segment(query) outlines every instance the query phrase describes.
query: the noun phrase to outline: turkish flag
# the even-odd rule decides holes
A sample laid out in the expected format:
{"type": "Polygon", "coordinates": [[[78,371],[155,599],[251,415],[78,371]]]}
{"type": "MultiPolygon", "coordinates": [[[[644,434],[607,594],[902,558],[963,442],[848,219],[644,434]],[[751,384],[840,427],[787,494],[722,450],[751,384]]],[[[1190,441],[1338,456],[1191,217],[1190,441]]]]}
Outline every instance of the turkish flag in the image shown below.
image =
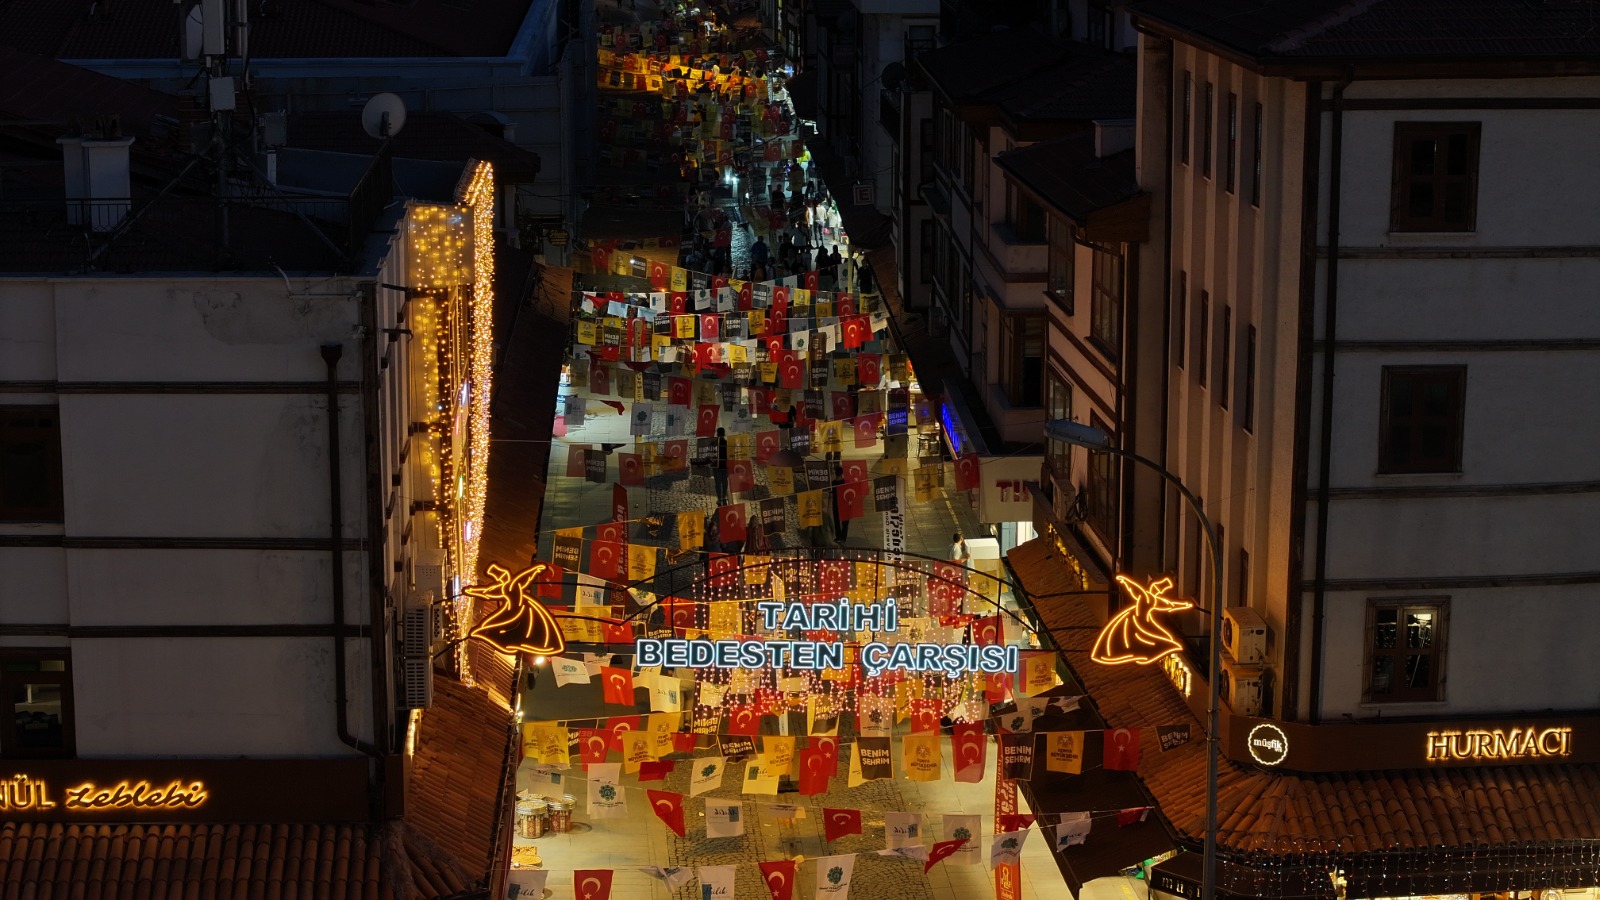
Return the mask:
{"type": "Polygon", "coordinates": [[[701,371],[714,367],[720,360],[720,345],[715,343],[698,342],[693,347],[694,366],[697,374],[701,371]]]}
{"type": "Polygon", "coordinates": [[[939,730],[941,717],[939,707],[940,701],[930,698],[912,698],[910,702],[911,718],[911,732],[916,733],[935,733],[939,730]]]}
{"type": "Polygon", "coordinates": [[[806,290],[814,292],[819,290],[819,271],[815,270],[803,273],[804,286],[806,290]]]}
{"type": "Polygon", "coordinates": [[[728,463],[729,490],[736,493],[751,491],[754,487],[753,469],[751,460],[737,459],[730,459],[728,463]]]}
{"type": "Polygon", "coordinates": [[[609,750],[609,740],[607,732],[601,729],[580,729],[578,733],[579,737],[581,762],[586,764],[595,763],[605,763],[609,750]]]}
{"type": "Polygon", "coordinates": [[[839,740],[837,736],[818,736],[811,739],[814,748],[821,752],[827,763],[829,775],[837,775],[839,755],[839,740]]]}
{"type": "Polygon", "coordinates": [[[1105,729],[1103,736],[1104,768],[1108,770],[1117,770],[1132,771],[1137,769],[1140,757],[1140,730],[1136,728],[1105,729]]]}
{"type": "Polygon", "coordinates": [[[563,567],[553,564],[546,564],[545,568],[536,578],[537,596],[561,599],[565,573],[563,567]]]}
{"type": "Polygon", "coordinates": [[[847,482],[867,482],[870,477],[869,460],[846,460],[842,462],[844,478],[847,482]]]}
{"type": "Polygon", "coordinates": [[[827,790],[832,773],[824,752],[817,748],[808,748],[801,751],[799,762],[800,769],[799,784],[799,793],[806,796],[813,796],[823,793],[827,790]]]}
{"type": "Polygon", "coordinates": [[[650,260],[648,264],[648,279],[657,290],[664,290],[670,285],[670,268],[664,261],[650,260]]]}
{"type": "Polygon", "coordinates": [[[664,613],[664,617],[669,627],[676,630],[695,626],[695,603],[691,598],[669,597],[662,598],[659,604],[664,613]]]}
{"type": "Polygon", "coordinates": [[[846,391],[830,392],[830,406],[832,419],[840,420],[852,418],[855,414],[855,395],[846,391]]]}
{"type": "Polygon", "coordinates": [[[666,776],[674,770],[676,763],[672,760],[642,760],[640,764],[640,770],[638,774],[638,780],[642,782],[651,781],[664,781],[666,776]]]}
{"type": "Polygon", "coordinates": [[[936,617],[947,617],[959,614],[963,588],[950,580],[936,576],[929,576],[926,581],[929,614],[936,617]]]}
{"type": "Polygon", "coordinates": [[[980,646],[986,646],[1000,644],[1002,632],[1002,625],[999,612],[991,616],[976,619],[972,625],[972,638],[974,643],[980,646]]]}
{"type": "Polygon", "coordinates": [[[935,842],[930,849],[924,868],[926,873],[935,865],[960,850],[971,838],[956,838],[951,840],[935,842]]]}
{"type": "Polygon", "coordinates": [[[824,808],[823,813],[824,822],[825,840],[831,842],[847,835],[858,835],[862,834],[861,810],[856,809],[824,808]]]}
{"type": "Polygon", "coordinates": [[[670,292],[668,299],[668,313],[671,315],[681,315],[686,313],[687,309],[687,292],[670,292]]]}
{"type": "Polygon", "coordinates": [[[870,489],[869,483],[863,481],[847,482],[836,489],[835,501],[838,505],[838,518],[842,521],[846,521],[861,518],[864,513],[864,500],[870,489]]]}
{"type": "Polygon", "coordinates": [[[752,414],[757,415],[771,414],[772,403],[775,392],[772,388],[758,387],[750,391],[752,402],[752,414]]]}
{"type": "Polygon", "coordinates": [[[677,793],[647,789],[647,794],[652,810],[667,826],[674,833],[680,837],[685,837],[685,829],[683,803],[684,795],[677,793]]]}
{"type": "Polygon", "coordinates": [[[773,454],[781,448],[781,433],[775,430],[759,432],[755,438],[755,461],[759,464],[766,465],[773,454]]]}
{"type": "Polygon", "coordinates": [[[625,733],[638,730],[641,726],[641,716],[614,716],[607,719],[608,745],[609,749],[622,752],[622,737],[625,733]]]}
{"type": "Polygon", "coordinates": [[[730,711],[726,728],[728,735],[738,735],[753,736],[759,733],[761,717],[754,708],[747,706],[739,706],[730,711]]]}
{"type": "Polygon", "coordinates": [[[856,357],[857,383],[867,388],[876,388],[881,380],[881,356],[877,354],[861,354],[856,357]]]}
{"type": "Polygon", "coordinates": [[[791,859],[769,862],[760,862],[759,865],[771,900],[792,900],[794,891],[797,861],[791,859]]]}
{"type": "Polygon", "coordinates": [[[804,390],[806,386],[806,365],[807,355],[791,350],[785,350],[780,353],[777,365],[780,387],[789,390],[804,390]]]}
{"type": "MultiPolygon", "coordinates": [[[[731,227],[725,226],[716,230],[713,235],[713,244],[717,247],[727,247],[731,246],[731,227]]],[[[731,133],[729,137],[731,140],[731,133]]],[[[731,124],[731,120],[728,124],[731,124]]]]}
{"type": "Polygon", "coordinates": [[[598,246],[591,249],[591,263],[594,270],[598,272],[609,272],[610,266],[611,250],[598,246]]]}
{"type": "Polygon", "coordinates": [[[591,545],[590,554],[589,574],[610,581],[621,580],[625,563],[621,544],[613,541],[597,540],[591,545]]]}
{"type": "Polygon", "coordinates": [[[1122,808],[1117,814],[1117,823],[1119,827],[1126,827],[1146,820],[1152,807],[1122,808]]]}
{"type": "Polygon", "coordinates": [[[643,486],[645,482],[642,459],[640,454],[630,453],[619,453],[620,483],[625,486],[643,486]]]}
{"type": "Polygon", "coordinates": [[[687,466],[687,440],[675,440],[666,442],[665,449],[665,455],[668,461],[670,471],[681,471],[687,466]]]}
{"type": "Polygon", "coordinates": [[[633,642],[635,638],[632,623],[606,622],[602,624],[603,634],[603,642],[624,644],[633,642]]]}
{"type": "Polygon", "coordinates": [[[955,489],[960,490],[969,490],[978,489],[980,481],[980,469],[979,460],[976,454],[967,454],[958,458],[955,462],[955,489]]]}
{"type": "Polygon", "coordinates": [[[718,508],[718,522],[720,539],[725,542],[742,541],[746,536],[746,509],[744,503],[735,503],[718,508]]]}
{"type": "Polygon", "coordinates": [[[851,588],[850,579],[853,564],[847,560],[833,560],[825,559],[818,562],[818,568],[821,593],[828,599],[842,596],[851,588]]]}
{"type": "Polygon", "coordinates": [[[871,329],[868,317],[864,316],[850,316],[844,318],[841,323],[841,334],[843,343],[846,349],[857,349],[871,339],[871,329]]]}
{"type": "Polygon", "coordinates": [[[955,771],[955,781],[966,783],[982,783],[985,774],[987,741],[984,724],[980,721],[970,723],[954,723],[952,730],[952,754],[955,771]]]}
{"type": "Polygon", "coordinates": [[[835,311],[838,316],[852,316],[856,314],[856,306],[854,295],[847,293],[839,293],[835,295],[835,311]]]}
{"type": "Polygon", "coordinates": [[[879,425],[882,414],[870,414],[856,417],[853,424],[854,441],[856,449],[876,447],[879,425]]]}
{"type": "Polygon", "coordinates": [[[719,418],[720,406],[706,404],[699,407],[697,411],[696,432],[697,437],[715,437],[719,418]]]}
{"type": "Polygon", "coordinates": [[[573,879],[575,900],[610,900],[613,872],[609,869],[581,869],[573,871],[573,879]]]}
{"type": "Polygon", "coordinates": [[[589,390],[592,395],[599,397],[608,397],[612,394],[610,374],[610,367],[598,358],[590,358],[589,390]]]}
{"type": "Polygon", "coordinates": [[[734,586],[737,582],[739,564],[737,558],[729,554],[719,553],[713,553],[708,555],[708,570],[710,586],[714,588],[725,588],[734,586]]]}
{"type": "Polygon", "coordinates": [[[633,679],[630,669],[621,668],[602,667],[600,671],[604,693],[604,702],[609,704],[633,707],[635,703],[633,679]]]}
{"type": "Polygon", "coordinates": [[[984,689],[986,701],[991,705],[1004,703],[1009,689],[1010,681],[1008,673],[984,673],[984,689]]]}
{"type": "Polygon", "coordinates": [[[780,333],[774,333],[760,338],[761,344],[767,351],[769,359],[776,361],[780,352],[784,349],[784,336],[780,333]]]}
{"type": "Polygon", "coordinates": [[[739,289],[737,302],[739,311],[750,311],[753,307],[753,285],[749,282],[744,282],[739,289]]]}
{"type": "Polygon", "coordinates": [[[768,317],[787,318],[790,295],[788,286],[774,286],[772,294],[772,303],[768,317]]]}
{"type": "Polygon", "coordinates": [[[721,288],[728,286],[730,278],[726,275],[714,275],[712,279],[712,289],[719,292],[721,288]]]}
{"type": "Polygon", "coordinates": [[[681,732],[672,734],[673,752],[682,753],[691,753],[696,749],[698,741],[698,735],[692,732],[681,732]]]}
{"type": "Polygon", "coordinates": [[[692,383],[688,378],[669,378],[669,405],[688,407],[692,402],[692,383]]]}

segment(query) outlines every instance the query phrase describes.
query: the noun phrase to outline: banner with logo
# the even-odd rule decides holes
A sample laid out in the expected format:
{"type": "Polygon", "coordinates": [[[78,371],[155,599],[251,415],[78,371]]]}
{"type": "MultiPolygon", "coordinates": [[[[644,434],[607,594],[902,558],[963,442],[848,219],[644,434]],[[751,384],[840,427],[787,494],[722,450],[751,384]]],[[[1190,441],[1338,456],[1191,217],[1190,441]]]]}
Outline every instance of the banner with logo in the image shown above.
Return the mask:
{"type": "Polygon", "coordinates": [[[856,858],[855,854],[819,857],[815,859],[816,866],[815,893],[816,900],[847,900],[856,858]]]}

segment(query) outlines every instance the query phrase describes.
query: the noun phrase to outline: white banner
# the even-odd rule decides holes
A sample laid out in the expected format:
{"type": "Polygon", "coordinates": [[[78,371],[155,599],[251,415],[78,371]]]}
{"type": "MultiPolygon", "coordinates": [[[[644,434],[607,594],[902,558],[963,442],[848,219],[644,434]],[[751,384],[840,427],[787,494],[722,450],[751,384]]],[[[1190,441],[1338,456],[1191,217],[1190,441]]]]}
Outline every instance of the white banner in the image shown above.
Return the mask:
{"type": "Polygon", "coordinates": [[[690,785],[689,796],[695,797],[720,787],[726,763],[724,756],[698,758],[691,760],[690,785]]]}
{"type": "Polygon", "coordinates": [[[513,869],[508,873],[506,900],[542,900],[548,875],[548,870],[521,869],[513,869]]]}
{"type": "Polygon", "coordinates": [[[989,868],[993,869],[1003,863],[1016,863],[1020,861],[1020,853],[1028,833],[1027,831],[1013,831],[996,835],[993,839],[989,863],[989,868]]]}
{"type": "Polygon", "coordinates": [[[551,668],[554,673],[557,686],[564,686],[574,684],[586,684],[590,682],[592,675],[585,663],[561,657],[556,657],[550,661],[551,668]]]}
{"type": "Polygon", "coordinates": [[[1057,851],[1063,850],[1068,847],[1085,843],[1091,828],[1091,814],[1087,812],[1067,812],[1061,814],[1061,820],[1056,827],[1055,838],[1055,846],[1057,851]]]}
{"type": "Polygon", "coordinates": [[[741,836],[744,832],[744,823],[742,813],[742,803],[738,801],[720,802],[707,801],[706,806],[706,834],[708,838],[741,836]]]}
{"type": "Polygon", "coordinates": [[[519,767],[520,773],[525,777],[528,791],[544,796],[562,796],[565,792],[565,774],[555,766],[534,764],[524,761],[519,767]]]}
{"type": "Polygon", "coordinates": [[[588,808],[590,817],[594,819],[622,818],[627,816],[626,791],[619,785],[621,763],[593,763],[588,765],[588,808]]]}
{"type": "Polygon", "coordinates": [[[950,863],[963,865],[975,865],[981,862],[980,844],[981,822],[981,815],[943,815],[943,841],[963,839],[968,842],[948,858],[950,863]]]}
{"type": "Polygon", "coordinates": [[[856,858],[855,854],[816,857],[815,897],[819,900],[847,900],[856,858]]]}
{"type": "Polygon", "coordinates": [[[908,812],[892,812],[885,812],[885,840],[887,848],[892,849],[904,847],[921,843],[920,825],[921,821],[921,814],[908,812]]]}
{"type": "Polygon", "coordinates": [[[663,881],[668,891],[674,891],[688,882],[694,875],[688,867],[671,867],[651,866],[649,867],[639,867],[639,870],[653,877],[663,881]]]}
{"type": "Polygon", "coordinates": [[[696,871],[701,885],[700,897],[704,900],[735,900],[736,877],[737,865],[700,866],[696,871]]]}

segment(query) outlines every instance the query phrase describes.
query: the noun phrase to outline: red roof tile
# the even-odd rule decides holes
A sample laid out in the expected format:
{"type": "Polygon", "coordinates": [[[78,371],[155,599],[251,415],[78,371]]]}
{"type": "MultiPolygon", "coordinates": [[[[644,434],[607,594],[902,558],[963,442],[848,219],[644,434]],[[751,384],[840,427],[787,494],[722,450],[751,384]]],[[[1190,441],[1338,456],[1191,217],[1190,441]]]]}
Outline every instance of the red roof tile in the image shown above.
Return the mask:
{"type": "MultiPolygon", "coordinates": [[[[1221,846],[1247,852],[1330,852],[1353,854],[1398,850],[1429,850],[1600,839],[1600,765],[1494,767],[1308,774],[1260,770],[1223,759],[1219,774],[1219,829],[1221,846]]],[[[1157,667],[1099,665],[1088,658],[1092,640],[1102,623],[1087,601],[1065,597],[1035,604],[1041,620],[1110,727],[1143,727],[1188,722],[1200,733],[1204,729],[1157,667]]],[[[1138,772],[1176,830],[1191,840],[1204,836],[1206,743],[1198,739],[1173,751],[1144,754],[1138,772]]],[[[1044,596],[1074,589],[1064,563],[1045,539],[1035,539],[1007,554],[1029,595],[1044,596]]]]}

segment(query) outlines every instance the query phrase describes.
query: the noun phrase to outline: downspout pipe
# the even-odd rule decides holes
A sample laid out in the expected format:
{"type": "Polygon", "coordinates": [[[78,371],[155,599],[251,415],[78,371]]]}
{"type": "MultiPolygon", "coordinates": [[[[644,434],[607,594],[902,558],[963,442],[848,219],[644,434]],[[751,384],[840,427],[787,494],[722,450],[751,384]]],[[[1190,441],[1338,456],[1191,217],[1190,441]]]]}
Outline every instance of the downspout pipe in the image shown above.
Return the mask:
{"type": "Polygon", "coordinates": [[[1331,100],[1329,199],[1327,255],[1322,336],[1322,356],[1318,466],[1317,523],[1313,603],[1313,639],[1311,648],[1309,718],[1311,725],[1320,723],[1322,715],[1323,651],[1325,624],[1328,531],[1330,499],[1336,328],[1337,324],[1342,168],[1342,133],[1345,91],[1353,79],[1348,69],[1343,79],[1333,88],[1331,100]]]}
{"type": "Polygon", "coordinates": [[[368,756],[376,757],[380,755],[375,746],[351,734],[348,719],[347,665],[345,639],[346,620],[343,561],[341,457],[339,431],[338,364],[344,348],[339,344],[326,344],[321,347],[321,354],[327,368],[326,387],[329,460],[328,464],[330,493],[330,550],[334,661],[335,708],[337,735],[343,743],[368,756]]]}

